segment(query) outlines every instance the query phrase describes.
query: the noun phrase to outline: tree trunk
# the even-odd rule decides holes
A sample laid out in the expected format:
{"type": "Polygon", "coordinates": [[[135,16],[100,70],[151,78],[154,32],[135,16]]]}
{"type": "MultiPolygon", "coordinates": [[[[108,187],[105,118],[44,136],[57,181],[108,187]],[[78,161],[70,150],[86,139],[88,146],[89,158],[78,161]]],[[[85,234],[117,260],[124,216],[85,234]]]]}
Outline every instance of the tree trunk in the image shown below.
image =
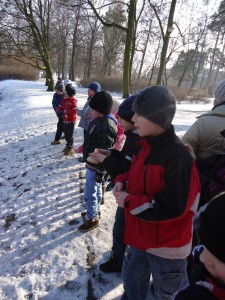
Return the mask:
{"type": "Polygon", "coordinates": [[[54,89],[54,83],[53,74],[50,63],[48,64],[46,64],[46,79],[47,87],[48,85],[47,91],[53,91],[54,89]]]}
{"type": "Polygon", "coordinates": [[[216,49],[218,44],[220,33],[222,31],[218,31],[218,32],[215,44],[213,51],[212,57],[209,70],[207,81],[207,86],[210,92],[211,88],[211,79],[213,67],[215,56],[216,49]]]}
{"type": "Polygon", "coordinates": [[[71,80],[74,81],[75,81],[75,62],[76,52],[75,54],[76,50],[77,39],[78,31],[78,25],[80,14],[80,6],[78,6],[77,16],[76,21],[74,28],[73,35],[72,52],[71,57],[72,55],[71,60],[71,80]]]}
{"type": "Polygon", "coordinates": [[[177,0],[172,0],[169,15],[167,29],[165,36],[163,38],[163,45],[161,53],[160,64],[159,70],[157,78],[156,84],[161,84],[162,80],[162,76],[164,72],[166,59],[167,51],[169,43],[170,35],[172,31],[171,31],[173,24],[173,18],[175,10],[177,0]]]}
{"type": "MultiPolygon", "coordinates": [[[[223,45],[223,49],[220,56],[220,60],[217,67],[215,76],[213,82],[212,87],[214,87],[218,76],[219,70],[221,66],[221,62],[225,61],[223,60],[224,56],[225,44],[223,45]]],[[[223,33],[222,40],[224,39],[224,35],[223,33]]]]}
{"type": "Polygon", "coordinates": [[[131,63],[132,47],[134,32],[134,27],[136,19],[136,10],[137,0],[130,0],[129,11],[128,18],[128,22],[126,40],[124,54],[123,74],[123,97],[126,98],[129,96],[130,92],[130,88],[131,68],[131,63]]]}
{"type": "Polygon", "coordinates": [[[142,57],[139,70],[138,74],[137,79],[140,79],[143,66],[146,52],[149,39],[151,30],[152,21],[151,19],[148,32],[146,40],[144,45],[144,49],[142,53],[142,57]]]}

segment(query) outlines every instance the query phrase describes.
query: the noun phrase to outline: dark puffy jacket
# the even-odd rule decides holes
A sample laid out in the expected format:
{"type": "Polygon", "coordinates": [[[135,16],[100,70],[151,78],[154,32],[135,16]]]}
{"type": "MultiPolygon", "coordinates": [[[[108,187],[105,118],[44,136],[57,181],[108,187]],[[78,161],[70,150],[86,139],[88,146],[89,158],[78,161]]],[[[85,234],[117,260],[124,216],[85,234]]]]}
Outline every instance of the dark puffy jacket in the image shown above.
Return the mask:
{"type": "Polygon", "coordinates": [[[55,92],[53,96],[52,103],[53,108],[55,112],[56,112],[59,105],[61,105],[62,101],[64,97],[63,94],[59,95],[55,92]]]}
{"type": "MultiPolygon", "coordinates": [[[[115,143],[115,142],[117,135],[117,122],[112,114],[108,114],[110,115],[105,115],[99,118],[94,119],[89,125],[87,133],[84,140],[83,147],[83,155],[85,162],[90,152],[91,154],[96,148],[100,148],[105,149],[112,148],[115,143]]],[[[91,164],[87,162],[86,166],[92,169],[100,170],[104,170],[103,164],[91,164]]]]}

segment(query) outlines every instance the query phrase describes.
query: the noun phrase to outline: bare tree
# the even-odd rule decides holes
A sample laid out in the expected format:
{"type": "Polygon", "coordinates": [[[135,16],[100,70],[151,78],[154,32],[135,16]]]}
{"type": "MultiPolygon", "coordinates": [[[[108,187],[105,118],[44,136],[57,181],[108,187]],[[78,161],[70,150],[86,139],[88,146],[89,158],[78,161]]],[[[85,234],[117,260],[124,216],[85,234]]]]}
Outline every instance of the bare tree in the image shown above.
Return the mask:
{"type": "Polygon", "coordinates": [[[45,71],[46,75],[46,83],[49,91],[53,91],[54,85],[53,74],[51,64],[50,38],[51,26],[51,14],[53,7],[53,0],[43,0],[45,1],[37,0],[16,0],[14,1],[10,0],[6,2],[8,6],[7,12],[8,16],[8,22],[5,26],[10,37],[11,43],[15,49],[13,57],[22,61],[25,56],[28,59],[29,63],[38,68],[45,71]]]}
{"type": "Polygon", "coordinates": [[[123,97],[127,97],[130,93],[130,84],[131,74],[132,62],[134,51],[134,47],[136,28],[137,25],[136,20],[136,16],[137,0],[129,0],[129,2],[127,5],[128,16],[127,17],[127,26],[125,27],[115,22],[109,22],[105,19],[101,17],[99,13],[97,11],[91,0],[87,0],[90,6],[93,10],[100,21],[104,26],[111,27],[116,27],[119,29],[124,31],[126,35],[124,52],[123,73],[123,97]]]}

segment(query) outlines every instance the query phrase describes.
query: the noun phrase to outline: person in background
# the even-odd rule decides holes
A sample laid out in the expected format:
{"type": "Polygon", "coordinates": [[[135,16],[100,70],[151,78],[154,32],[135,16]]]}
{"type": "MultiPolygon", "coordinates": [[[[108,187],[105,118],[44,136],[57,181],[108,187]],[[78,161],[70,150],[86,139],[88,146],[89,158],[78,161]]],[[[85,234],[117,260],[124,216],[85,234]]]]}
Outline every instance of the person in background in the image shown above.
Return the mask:
{"type": "Polygon", "coordinates": [[[73,146],[73,137],[76,119],[77,117],[76,111],[77,109],[77,101],[74,97],[76,93],[75,89],[69,84],[67,84],[65,88],[66,94],[62,102],[58,107],[57,110],[57,114],[59,118],[63,116],[63,124],[66,142],[66,146],[63,151],[65,156],[68,156],[73,154],[74,153],[73,146]]]}
{"type": "Polygon", "coordinates": [[[61,81],[61,83],[56,84],[55,88],[55,92],[53,96],[52,103],[53,108],[58,118],[57,128],[54,141],[51,142],[51,145],[57,145],[61,143],[60,140],[62,136],[64,123],[63,122],[63,116],[58,116],[57,114],[57,110],[59,106],[62,102],[64,97],[63,91],[64,93],[64,85],[61,81]]]}
{"type": "MultiPolygon", "coordinates": [[[[136,146],[136,142],[140,139],[132,120],[134,113],[132,109],[132,105],[137,95],[131,95],[121,103],[118,109],[117,115],[118,115],[119,122],[123,130],[126,137],[125,142],[120,152],[114,148],[110,150],[99,149],[90,154],[93,158],[103,163],[104,168],[111,177],[112,182],[116,177],[116,176],[129,170],[133,153],[136,146]]],[[[123,260],[124,255],[126,246],[123,242],[123,239],[125,223],[124,209],[118,206],[116,211],[115,220],[113,228],[113,243],[112,247],[111,256],[109,260],[99,266],[100,270],[106,273],[121,272],[123,260]]]]}
{"type": "Polygon", "coordinates": [[[206,204],[212,198],[221,192],[225,190],[225,79],[215,88],[213,108],[210,111],[199,116],[197,120],[187,131],[182,138],[182,142],[185,144],[189,144],[192,148],[196,157],[196,162],[200,175],[202,189],[200,201],[200,206],[206,204]]]}
{"type": "MultiPolygon", "coordinates": [[[[88,127],[90,123],[93,119],[92,115],[90,110],[89,103],[91,99],[96,93],[101,91],[101,87],[99,83],[97,82],[91,82],[88,86],[88,97],[86,102],[82,110],[78,109],[77,112],[78,116],[80,116],[80,120],[78,126],[79,127],[83,128],[83,132],[84,140],[88,129],[88,127]]],[[[81,153],[82,151],[82,145],[81,145],[74,151],[77,153],[81,153]]],[[[77,159],[81,162],[84,162],[83,156],[77,159]]]]}
{"type": "Polygon", "coordinates": [[[57,80],[56,85],[59,83],[63,83],[64,85],[64,82],[62,78],[60,77],[58,77],[57,80]]]}
{"type": "Polygon", "coordinates": [[[168,87],[162,86],[154,86],[145,89],[137,95],[132,107],[135,113],[132,119],[139,135],[141,138],[132,158],[130,170],[126,173],[118,175],[114,181],[115,185],[113,193],[119,206],[124,208],[125,214],[125,221],[124,243],[127,245],[123,262],[122,273],[124,288],[123,300],[128,299],[142,300],[147,298],[149,292],[150,276],[152,275],[154,287],[154,296],[156,300],[168,300],[180,288],[184,287],[188,283],[187,270],[187,257],[191,250],[192,239],[193,217],[198,206],[200,187],[198,172],[194,160],[188,151],[175,134],[173,125],[171,123],[174,117],[176,109],[176,100],[174,95],[168,87]]]}
{"type": "MultiPolygon", "coordinates": [[[[196,121],[187,131],[182,138],[182,142],[192,148],[196,160],[196,164],[199,171],[201,186],[201,193],[199,207],[203,206],[211,200],[211,199],[225,190],[225,79],[215,88],[213,107],[211,110],[199,116],[196,121]]],[[[193,258],[191,255],[188,259],[188,271],[190,274],[193,264],[193,258]]],[[[197,244],[197,240],[195,230],[193,233],[193,249],[197,244]]]]}
{"type": "Polygon", "coordinates": [[[94,95],[89,102],[89,105],[94,119],[89,125],[85,138],[83,146],[83,156],[86,163],[86,178],[84,190],[84,197],[87,210],[81,213],[82,217],[86,218],[84,223],[79,227],[79,231],[86,232],[100,225],[99,217],[100,211],[100,206],[102,198],[102,178],[104,174],[104,169],[103,164],[95,161],[94,162],[90,160],[89,153],[93,152],[97,148],[104,148],[102,149],[112,148],[115,142],[117,135],[117,123],[114,117],[111,113],[112,105],[113,103],[111,95],[107,92],[101,91],[94,95]]]}
{"type": "Polygon", "coordinates": [[[66,79],[65,78],[64,83],[65,88],[67,85],[71,85],[72,87],[72,81],[70,79],[66,79]]]}
{"type": "Polygon", "coordinates": [[[176,300],[225,300],[225,230],[224,232],[225,224],[224,212],[225,210],[225,192],[223,192],[199,210],[196,216],[194,223],[200,245],[195,247],[193,251],[193,255],[195,263],[190,279],[190,284],[183,289],[178,291],[171,299],[176,300]]]}
{"type": "Polygon", "coordinates": [[[197,120],[187,131],[182,138],[182,142],[190,145],[193,149],[197,159],[205,159],[211,157],[215,155],[225,154],[225,124],[224,120],[225,116],[225,79],[215,88],[213,107],[210,111],[203,114],[199,116],[197,120]]]}

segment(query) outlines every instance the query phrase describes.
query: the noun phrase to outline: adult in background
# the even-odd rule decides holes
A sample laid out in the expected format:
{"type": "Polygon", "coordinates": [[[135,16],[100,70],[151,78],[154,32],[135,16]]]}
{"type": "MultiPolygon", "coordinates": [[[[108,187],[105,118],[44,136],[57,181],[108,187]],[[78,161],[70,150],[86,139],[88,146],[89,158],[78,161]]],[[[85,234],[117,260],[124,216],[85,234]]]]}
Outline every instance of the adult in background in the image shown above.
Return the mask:
{"type": "Polygon", "coordinates": [[[188,130],[184,135],[182,139],[182,143],[188,144],[192,147],[196,157],[196,163],[200,172],[201,184],[201,193],[200,206],[205,204],[222,191],[225,191],[225,79],[216,87],[214,95],[215,97],[212,110],[199,116],[197,120],[188,130]]]}
{"type": "Polygon", "coordinates": [[[187,143],[191,145],[193,149],[197,159],[204,159],[210,157],[214,155],[225,154],[225,106],[225,79],[217,87],[214,94],[215,97],[212,110],[197,117],[197,121],[192,125],[184,135],[182,139],[182,143],[187,143]]]}

